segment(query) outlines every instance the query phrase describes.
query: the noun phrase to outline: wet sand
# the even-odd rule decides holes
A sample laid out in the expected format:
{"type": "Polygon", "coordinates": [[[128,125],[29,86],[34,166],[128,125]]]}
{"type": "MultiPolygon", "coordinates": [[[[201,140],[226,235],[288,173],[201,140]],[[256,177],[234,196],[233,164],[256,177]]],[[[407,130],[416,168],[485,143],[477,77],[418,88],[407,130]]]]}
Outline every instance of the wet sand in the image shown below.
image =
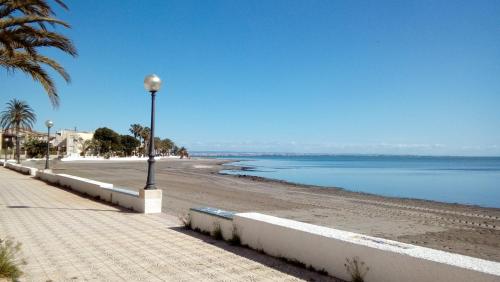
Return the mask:
{"type": "MultiPolygon", "coordinates": [[[[187,160],[169,159],[156,162],[156,177],[157,187],[164,190],[163,212],[176,215],[185,215],[190,207],[207,206],[240,212],[255,211],[296,220],[375,236],[500,262],[500,209],[496,209],[411,199],[401,199],[351,192],[336,188],[325,188],[275,181],[254,177],[223,175],[219,173],[225,161],[212,159],[191,159],[187,160]]],[[[78,162],[56,162],[53,163],[54,172],[71,174],[94,179],[133,189],[143,188],[145,182],[147,164],[143,162],[120,162],[112,161],[78,162]]]]}

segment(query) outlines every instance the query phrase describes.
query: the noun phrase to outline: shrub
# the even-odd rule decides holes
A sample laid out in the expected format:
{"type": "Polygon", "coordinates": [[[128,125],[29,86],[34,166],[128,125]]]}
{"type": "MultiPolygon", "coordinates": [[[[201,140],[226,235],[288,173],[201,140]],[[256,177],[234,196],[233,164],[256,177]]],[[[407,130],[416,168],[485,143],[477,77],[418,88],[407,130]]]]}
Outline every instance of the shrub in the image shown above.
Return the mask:
{"type": "Polygon", "coordinates": [[[234,245],[241,245],[241,239],[238,232],[236,227],[234,226],[233,225],[232,235],[231,239],[228,240],[229,244],[234,245]]]}
{"type": "Polygon", "coordinates": [[[215,238],[214,239],[218,240],[222,240],[224,239],[223,237],[221,228],[219,223],[214,223],[214,229],[211,235],[215,238]]]}
{"type": "Polygon", "coordinates": [[[358,257],[355,257],[350,260],[350,259],[346,258],[346,263],[343,265],[345,266],[347,271],[351,277],[351,281],[354,282],[364,282],[364,278],[369,269],[365,264],[364,262],[360,261],[358,257]]]}
{"type": "Polygon", "coordinates": [[[190,229],[188,230],[192,229],[191,220],[191,216],[189,214],[185,214],[187,215],[179,216],[179,218],[183,225],[185,229],[190,229]]]}
{"type": "Polygon", "coordinates": [[[17,242],[17,243],[10,239],[0,239],[0,278],[9,278],[15,281],[20,277],[23,273],[20,268],[21,266],[26,264],[26,262],[18,257],[21,247],[21,243],[17,242]]]}

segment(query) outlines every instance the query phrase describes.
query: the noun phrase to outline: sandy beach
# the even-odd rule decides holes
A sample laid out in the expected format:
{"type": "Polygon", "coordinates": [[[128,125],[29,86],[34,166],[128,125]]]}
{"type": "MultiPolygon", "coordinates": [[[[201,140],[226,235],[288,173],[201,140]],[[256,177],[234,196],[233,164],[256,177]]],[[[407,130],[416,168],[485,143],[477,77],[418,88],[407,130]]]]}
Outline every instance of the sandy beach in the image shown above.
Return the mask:
{"type": "MultiPolygon", "coordinates": [[[[163,212],[176,215],[185,215],[190,207],[207,206],[240,212],[255,211],[296,220],[385,238],[500,262],[500,209],[487,208],[410,199],[391,198],[352,192],[334,188],[325,188],[294,184],[252,177],[224,175],[218,173],[228,161],[212,159],[194,159],[167,159],[156,162],[156,177],[157,187],[164,190],[163,212]]],[[[146,162],[95,161],[77,162],[59,162],[55,161],[52,166],[55,172],[76,175],[111,183],[131,189],[141,188],[145,185],[146,162]]]]}

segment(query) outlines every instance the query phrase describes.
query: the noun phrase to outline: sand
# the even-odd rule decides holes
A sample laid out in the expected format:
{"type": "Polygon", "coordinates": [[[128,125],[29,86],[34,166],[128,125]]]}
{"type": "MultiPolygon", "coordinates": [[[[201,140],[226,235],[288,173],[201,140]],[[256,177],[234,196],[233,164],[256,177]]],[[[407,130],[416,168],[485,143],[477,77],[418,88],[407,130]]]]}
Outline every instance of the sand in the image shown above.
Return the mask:
{"type": "MultiPolygon", "coordinates": [[[[389,239],[500,262],[500,209],[486,208],[411,199],[401,199],[351,192],[336,188],[322,188],[304,185],[299,185],[253,177],[244,177],[218,174],[226,161],[211,159],[193,159],[186,160],[170,159],[156,161],[156,177],[157,187],[164,190],[163,212],[176,215],[186,214],[191,207],[207,206],[240,212],[255,211],[296,220],[389,239]]],[[[136,162],[102,161],[98,162],[54,162],[54,171],[95,179],[131,189],[138,189],[144,187],[147,165],[144,161],[136,162]]]]}

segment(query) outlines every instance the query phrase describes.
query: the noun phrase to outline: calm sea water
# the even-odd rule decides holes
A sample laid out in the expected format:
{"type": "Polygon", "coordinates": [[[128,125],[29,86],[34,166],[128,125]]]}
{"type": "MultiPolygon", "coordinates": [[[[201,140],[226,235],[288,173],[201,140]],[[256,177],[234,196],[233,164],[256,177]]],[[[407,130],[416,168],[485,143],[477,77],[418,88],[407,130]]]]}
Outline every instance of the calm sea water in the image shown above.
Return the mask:
{"type": "Polygon", "coordinates": [[[304,184],[340,187],[353,191],[358,191],[387,196],[424,199],[453,203],[461,203],[500,208],[500,157],[425,157],[403,156],[258,156],[252,157],[236,156],[224,157],[224,159],[234,159],[243,160],[236,165],[248,167],[245,171],[226,170],[225,173],[252,175],[304,184]]]}

